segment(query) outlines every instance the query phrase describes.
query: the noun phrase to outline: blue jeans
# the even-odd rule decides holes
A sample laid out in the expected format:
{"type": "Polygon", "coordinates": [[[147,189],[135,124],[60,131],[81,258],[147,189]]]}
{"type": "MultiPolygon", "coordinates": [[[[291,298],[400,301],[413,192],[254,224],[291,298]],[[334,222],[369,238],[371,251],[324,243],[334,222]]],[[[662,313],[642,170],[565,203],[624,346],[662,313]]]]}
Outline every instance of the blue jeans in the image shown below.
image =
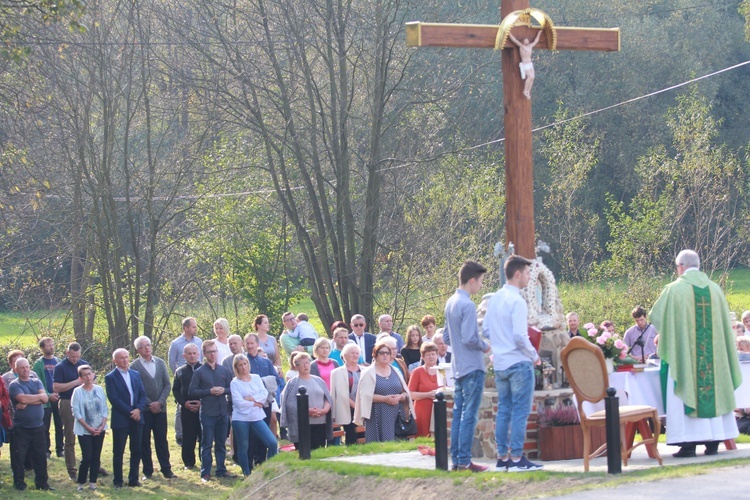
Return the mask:
{"type": "Polygon", "coordinates": [[[268,448],[268,460],[278,452],[278,444],[275,437],[268,426],[263,420],[250,422],[248,421],[232,421],[232,426],[237,447],[237,456],[244,475],[248,476],[251,472],[248,453],[251,434],[268,448]]]}
{"type": "Polygon", "coordinates": [[[216,476],[226,475],[227,471],[225,466],[226,450],[226,441],[228,434],[228,416],[208,416],[201,414],[200,416],[202,436],[201,445],[201,476],[211,475],[212,464],[212,452],[211,448],[213,444],[216,457],[216,476]]]}
{"type": "Polygon", "coordinates": [[[484,388],[485,371],[476,370],[454,380],[454,401],[451,431],[451,455],[453,465],[466,466],[470,464],[472,453],[471,453],[478,414],[484,388]]]}
{"type": "Polygon", "coordinates": [[[498,408],[495,433],[498,457],[505,457],[510,447],[510,456],[515,457],[522,457],[528,417],[532,408],[535,379],[533,366],[530,361],[517,363],[504,370],[495,372],[495,380],[498,393],[498,408]]]}

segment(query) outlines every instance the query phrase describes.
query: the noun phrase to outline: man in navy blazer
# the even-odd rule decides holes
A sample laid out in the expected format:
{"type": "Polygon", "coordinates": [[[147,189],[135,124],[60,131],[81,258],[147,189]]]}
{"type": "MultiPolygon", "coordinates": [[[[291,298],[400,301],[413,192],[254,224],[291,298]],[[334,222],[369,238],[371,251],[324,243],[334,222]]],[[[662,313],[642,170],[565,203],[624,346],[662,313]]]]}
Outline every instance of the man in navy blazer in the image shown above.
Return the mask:
{"type": "Polygon", "coordinates": [[[141,446],[143,423],[142,415],[144,411],[146,403],[145,389],[140,376],[136,371],[129,368],[129,352],[121,347],[113,352],[113,358],[116,368],[105,376],[105,382],[108,398],[112,406],[110,425],[113,435],[113,452],[114,486],[120,489],[123,485],[123,459],[126,442],[130,438],[130,468],[127,486],[134,487],[141,486],[138,476],[141,457],[141,446]]]}
{"type": "Polygon", "coordinates": [[[349,334],[349,339],[357,343],[360,348],[361,353],[364,357],[365,361],[365,365],[370,365],[372,361],[372,352],[376,342],[376,336],[370,333],[365,331],[366,325],[366,321],[364,316],[360,314],[355,314],[351,319],[350,325],[353,331],[349,334]]]}

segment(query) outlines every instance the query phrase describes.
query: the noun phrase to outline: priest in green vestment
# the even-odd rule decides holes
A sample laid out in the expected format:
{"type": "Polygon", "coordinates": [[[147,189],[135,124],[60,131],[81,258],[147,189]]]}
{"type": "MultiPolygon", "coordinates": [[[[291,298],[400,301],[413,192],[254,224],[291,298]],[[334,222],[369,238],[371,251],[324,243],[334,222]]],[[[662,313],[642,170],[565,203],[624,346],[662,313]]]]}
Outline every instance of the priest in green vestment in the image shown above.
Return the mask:
{"type": "Polygon", "coordinates": [[[741,384],[741,374],[727,302],[720,287],[699,270],[700,262],[698,254],[691,250],[683,250],[676,258],[678,278],[665,287],[650,313],[651,321],[659,332],[658,354],[661,359],[662,389],[667,416],[667,444],[681,446],[675,457],[693,457],[697,444],[705,444],[707,455],[717,454],[720,441],[737,437],[738,432],[733,413],[735,406],[734,390],[741,384]]]}

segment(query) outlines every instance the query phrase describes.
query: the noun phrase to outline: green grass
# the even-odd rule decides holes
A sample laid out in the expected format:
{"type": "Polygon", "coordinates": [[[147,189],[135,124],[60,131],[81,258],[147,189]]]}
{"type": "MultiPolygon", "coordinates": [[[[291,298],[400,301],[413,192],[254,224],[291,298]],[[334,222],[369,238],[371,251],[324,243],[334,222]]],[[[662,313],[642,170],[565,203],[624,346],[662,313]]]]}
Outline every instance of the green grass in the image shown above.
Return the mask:
{"type": "MultiPolygon", "coordinates": [[[[173,470],[178,477],[170,480],[165,479],[159,472],[155,473],[150,481],[142,481],[143,487],[115,489],[112,482],[112,431],[108,431],[104,441],[101,464],[111,475],[98,479],[98,491],[78,493],[76,484],[68,478],[64,459],[53,457],[48,462],[49,484],[57,490],[53,492],[34,491],[34,471],[27,471],[25,479],[29,489],[22,493],[13,488],[13,480],[9,462],[10,450],[6,443],[0,450],[0,498],[60,498],[64,497],[91,498],[139,498],[152,499],[173,498],[196,499],[210,497],[219,499],[227,497],[235,487],[241,483],[241,479],[229,479],[213,480],[205,485],[200,482],[199,467],[192,471],[184,471],[181,459],[180,450],[175,441],[173,427],[175,406],[171,397],[168,404],[168,439],[173,470]]],[[[228,461],[227,466],[229,473],[241,476],[241,470],[228,461]]],[[[126,449],[123,472],[126,479],[129,470],[128,461],[129,453],[126,449]]],[[[155,453],[152,453],[155,467],[158,471],[159,466],[155,453]]],[[[76,442],[76,458],[80,461],[80,449],[76,442]]],[[[54,449],[54,424],[50,430],[54,449]]],[[[97,380],[103,383],[103,374],[97,373],[97,380]]]]}
{"type": "MultiPolygon", "coordinates": [[[[60,332],[65,331],[72,332],[72,322],[66,310],[39,310],[34,312],[24,311],[0,312],[0,345],[9,344],[19,344],[23,346],[30,346],[36,344],[37,340],[51,332],[60,332]]],[[[307,298],[291,308],[293,312],[304,312],[309,315],[311,324],[321,333],[325,331],[311,299],[307,298]]],[[[96,327],[99,332],[106,332],[106,321],[103,315],[98,314],[96,327]]],[[[277,331],[281,324],[280,318],[270,318],[273,332],[277,331]]],[[[173,327],[176,337],[179,331],[179,318],[173,321],[173,327]]],[[[199,325],[204,328],[203,337],[211,328],[211,323],[199,325]]],[[[207,308],[204,314],[192,313],[193,315],[201,317],[209,315],[207,308]]]]}
{"type": "MultiPolygon", "coordinates": [[[[627,297],[628,284],[622,280],[612,282],[590,282],[579,284],[559,283],[558,287],[561,293],[565,310],[578,309],[578,303],[591,305],[596,304],[594,308],[603,310],[599,315],[615,318],[619,316],[630,322],[630,311],[635,304],[630,304],[634,299],[627,297]],[[609,299],[603,299],[602,295],[608,295],[609,299]]],[[[35,344],[38,338],[50,332],[70,331],[73,327],[66,310],[43,310],[32,312],[0,312],[0,345],[12,343],[27,346],[35,344]]],[[[740,268],[731,271],[726,285],[727,299],[731,310],[737,314],[738,320],[743,311],[750,309],[750,269],[740,268]]],[[[321,333],[325,331],[312,301],[308,296],[290,309],[295,313],[304,312],[308,314],[312,325],[321,333]]],[[[102,332],[106,330],[103,314],[97,316],[98,323],[97,328],[102,332]]],[[[280,318],[271,318],[272,333],[280,329],[280,318]]],[[[210,324],[201,324],[204,337],[210,329],[210,324]]],[[[175,335],[179,330],[179,321],[175,320],[173,327],[175,335]]],[[[209,317],[207,308],[203,314],[193,314],[200,317],[209,317]]],[[[421,316],[425,311],[415,311],[413,316],[421,316]]],[[[657,289],[661,284],[653,284],[657,289]]],[[[369,325],[371,331],[376,327],[369,325]]],[[[657,295],[659,290],[652,290],[657,295]]],[[[718,279],[719,273],[713,275],[718,279]]],[[[664,283],[670,280],[665,278],[664,283]]]]}
{"type": "MultiPolygon", "coordinates": [[[[559,283],[558,286],[565,312],[578,311],[582,324],[590,322],[598,324],[605,319],[614,321],[617,331],[621,332],[633,324],[631,311],[638,304],[650,309],[664,285],[672,280],[675,276],[668,276],[657,279],[644,279],[631,282],[624,280],[603,281],[579,283],[559,283]]],[[[743,311],[750,309],[750,269],[742,268],[731,270],[725,284],[726,296],[730,309],[739,319],[743,311]]],[[[712,277],[718,281],[721,277],[721,273],[715,272],[712,277]]]]}
{"type": "Polygon", "coordinates": [[[18,343],[22,345],[32,345],[36,343],[38,338],[45,336],[50,331],[56,332],[62,330],[66,324],[67,312],[62,310],[41,310],[43,311],[25,312],[6,312],[0,313],[0,345],[10,343],[18,343]]]}
{"type": "MultiPolygon", "coordinates": [[[[282,453],[264,466],[262,476],[251,476],[250,482],[237,492],[243,494],[256,489],[262,489],[264,485],[283,476],[294,478],[295,474],[310,470],[317,471],[323,481],[337,481],[324,473],[334,474],[352,482],[358,477],[373,480],[372,486],[387,489],[390,481],[428,480],[436,491],[443,486],[460,487],[467,498],[472,496],[472,489],[485,495],[499,489],[506,492],[528,487],[531,483],[537,485],[535,491],[529,496],[536,497],[542,492],[547,496],[567,494],[585,490],[610,488],[623,484],[641,483],[710,473],[721,467],[731,467],[750,464],[750,458],[731,459],[702,464],[657,467],[641,470],[629,471],[625,467],[623,475],[610,475],[604,472],[564,472],[542,471],[516,474],[494,473],[473,474],[469,472],[455,472],[391,467],[382,465],[368,465],[346,462],[335,462],[322,460],[333,456],[358,455],[377,453],[412,451],[421,441],[415,442],[380,443],[353,447],[337,447],[313,451],[311,460],[300,461],[295,453],[282,453]]],[[[416,483],[407,483],[416,488],[416,483]]]]}
{"type": "Polygon", "coordinates": [[[729,304],[730,310],[736,312],[738,321],[743,311],[750,309],[750,269],[738,269],[730,272],[729,281],[727,285],[727,299],[729,304]]]}

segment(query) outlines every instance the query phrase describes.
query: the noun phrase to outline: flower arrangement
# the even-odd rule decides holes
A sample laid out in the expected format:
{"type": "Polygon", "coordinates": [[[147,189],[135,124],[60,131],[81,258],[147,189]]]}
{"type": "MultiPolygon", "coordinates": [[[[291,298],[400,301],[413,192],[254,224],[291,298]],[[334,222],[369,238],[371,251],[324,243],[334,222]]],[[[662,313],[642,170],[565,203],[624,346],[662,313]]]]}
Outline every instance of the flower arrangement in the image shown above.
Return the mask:
{"type": "Polygon", "coordinates": [[[540,408],[538,414],[539,427],[555,427],[571,425],[576,425],[580,423],[580,421],[577,409],[574,405],[559,405],[540,408]]]}
{"type": "Polygon", "coordinates": [[[612,359],[617,362],[627,358],[628,354],[627,350],[627,346],[623,341],[619,334],[605,331],[600,333],[593,323],[588,323],[583,326],[587,333],[586,338],[601,349],[605,359],[612,359]]]}

